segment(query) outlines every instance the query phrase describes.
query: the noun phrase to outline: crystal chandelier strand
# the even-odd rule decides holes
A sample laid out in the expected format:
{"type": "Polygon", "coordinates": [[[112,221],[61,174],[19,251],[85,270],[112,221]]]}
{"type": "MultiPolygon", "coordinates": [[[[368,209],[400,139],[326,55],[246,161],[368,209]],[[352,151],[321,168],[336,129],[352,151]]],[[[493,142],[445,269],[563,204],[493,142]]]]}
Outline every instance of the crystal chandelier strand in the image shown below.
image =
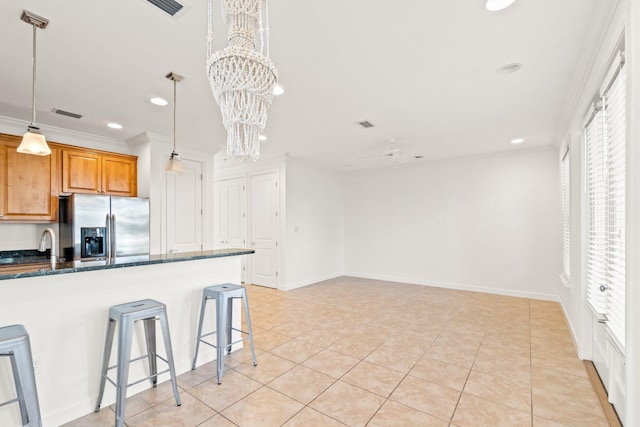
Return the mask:
{"type": "Polygon", "coordinates": [[[260,12],[258,18],[258,25],[260,36],[260,46],[259,53],[262,54],[264,53],[264,36],[263,21],[263,17],[262,8],[260,8],[260,12]]]}
{"type": "Polygon", "coordinates": [[[213,40],[213,23],[212,25],[213,17],[213,0],[208,0],[208,21],[207,44],[207,59],[210,58],[213,52],[212,48],[213,40]]]}
{"type": "Polygon", "coordinates": [[[224,126],[227,131],[227,152],[233,156],[258,160],[260,146],[259,137],[266,125],[267,113],[273,99],[273,88],[278,78],[277,69],[268,57],[263,55],[264,45],[269,53],[268,35],[268,21],[267,25],[266,39],[264,38],[263,17],[268,20],[268,11],[265,0],[222,0],[222,15],[228,27],[228,36],[229,46],[216,52],[208,50],[207,71],[211,89],[220,108],[224,126]],[[260,33],[260,52],[256,51],[256,27],[260,33]]]}
{"type": "MultiPolygon", "coordinates": [[[[269,19],[269,15],[268,0],[265,0],[265,15],[266,25],[265,29],[266,35],[266,56],[270,58],[270,49],[269,40],[270,34],[269,19]]],[[[262,54],[262,49],[261,52],[262,54]]]]}

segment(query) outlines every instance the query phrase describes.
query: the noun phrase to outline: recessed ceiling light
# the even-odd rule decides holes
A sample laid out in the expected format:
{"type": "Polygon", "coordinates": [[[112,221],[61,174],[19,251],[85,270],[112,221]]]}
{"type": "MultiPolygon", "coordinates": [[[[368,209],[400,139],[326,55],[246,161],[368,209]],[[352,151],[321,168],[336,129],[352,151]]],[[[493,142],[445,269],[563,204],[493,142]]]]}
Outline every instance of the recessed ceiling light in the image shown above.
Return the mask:
{"type": "Polygon", "coordinates": [[[265,141],[267,140],[267,136],[262,134],[260,135],[259,136],[259,140],[261,141],[265,141]]]}
{"type": "Polygon", "coordinates": [[[513,4],[515,0],[487,0],[486,4],[485,6],[488,11],[498,11],[506,8],[513,4]]]}
{"type": "Polygon", "coordinates": [[[155,98],[151,98],[150,101],[152,104],[160,106],[164,106],[168,105],[168,101],[165,100],[165,99],[158,97],[153,97],[155,98]]]}
{"type": "Polygon", "coordinates": [[[512,139],[511,142],[513,144],[518,144],[524,142],[524,139],[522,138],[515,138],[517,139],[512,139]]]}
{"type": "Polygon", "coordinates": [[[117,123],[111,122],[107,124],[108,127],[114,129],[122,129],[123,127],[122,125],[117,123]]]}
{"type": "Polygon", "coordinates": [[[502,66],[496,70],[497,75],[498,74],[509,74],[514,73],[519,71],[523,68],[523,64],[519,63],[511,63],[502,66]]]}
{"type": "Polygon", "coordinates": [[[277,96],[280,95],[281,95],[284,93],[284,89],[280,84],[276,83],[273,88],[273,94],[277,96]]]}

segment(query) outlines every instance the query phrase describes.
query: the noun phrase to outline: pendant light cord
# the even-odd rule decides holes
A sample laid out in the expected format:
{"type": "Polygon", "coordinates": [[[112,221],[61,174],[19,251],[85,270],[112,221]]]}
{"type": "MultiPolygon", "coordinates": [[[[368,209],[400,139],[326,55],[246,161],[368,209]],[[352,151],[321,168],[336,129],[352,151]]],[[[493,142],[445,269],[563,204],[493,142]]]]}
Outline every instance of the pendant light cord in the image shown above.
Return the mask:
{"type": "Polygon", "coordinates": [[[33,33],[33,42],[32,65],[33,68],[32,73],[32,118],[31,125],[33,126],[36,122],[36,110],[35,106],[36,96],[36,25],[32,23],[33,33]]]}
{"type": "Polygon", "coordinates": [[[175,153],[176,145],[176,99],[177,101],[176,92],[176,85],[177,83],[175,77],[173,80],[173,93],[174,97],[173,108],[173,153],[175,153]]]}

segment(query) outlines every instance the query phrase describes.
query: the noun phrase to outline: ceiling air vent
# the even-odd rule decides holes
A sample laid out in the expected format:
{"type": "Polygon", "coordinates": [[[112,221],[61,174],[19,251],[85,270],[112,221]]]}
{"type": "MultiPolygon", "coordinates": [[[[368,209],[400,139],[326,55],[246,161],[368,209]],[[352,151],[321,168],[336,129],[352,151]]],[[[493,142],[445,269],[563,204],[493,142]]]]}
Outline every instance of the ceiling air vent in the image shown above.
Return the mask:
{"type": "Polygon", "coordinates": [[[183,8],[183,5],[173,0],[147,0],[148,2],[157,7],[169,15],[174,16],[183,8]]]}
{"type": "Polygon", "coordinates": [[[63,110],[55,108],[51,111],[54,112],[54,113],[78,119],[82,118],[82,115],[76,113],[70,112],[63,110]]]}
{"type": "Polygon", "coordinates": [[[360,126],[365,129],[370,128],[375,126],[370,122],[366,120],[364,121],[357,122],[355,123],[360,126]]]}

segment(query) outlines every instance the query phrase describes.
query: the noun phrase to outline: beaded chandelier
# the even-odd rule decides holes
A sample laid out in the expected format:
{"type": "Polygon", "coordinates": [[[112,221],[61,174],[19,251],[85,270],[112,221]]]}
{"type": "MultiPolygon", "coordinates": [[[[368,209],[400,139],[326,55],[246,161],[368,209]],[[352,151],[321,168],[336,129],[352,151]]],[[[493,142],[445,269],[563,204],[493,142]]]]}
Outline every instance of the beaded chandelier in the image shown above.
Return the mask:
{"type": "Polygon", "coordinates": [[[260,147],[259,137],[266,125],[267,111],[273,99],[273,89],[278,77],[276,67],[269,58],[269,33],[267,0],[222,0],[222,16],[228,27],[228,47],[214,52],[212,48],[212,0],[209,0],[209,20],[207,44],[207,72],[211,88],[222,114],[223,124],[227,131],[227,153],[231,156],[258,160],[260,147]],[[260,49],[256,50],[256,29],[260,38],[260,49]]]}

